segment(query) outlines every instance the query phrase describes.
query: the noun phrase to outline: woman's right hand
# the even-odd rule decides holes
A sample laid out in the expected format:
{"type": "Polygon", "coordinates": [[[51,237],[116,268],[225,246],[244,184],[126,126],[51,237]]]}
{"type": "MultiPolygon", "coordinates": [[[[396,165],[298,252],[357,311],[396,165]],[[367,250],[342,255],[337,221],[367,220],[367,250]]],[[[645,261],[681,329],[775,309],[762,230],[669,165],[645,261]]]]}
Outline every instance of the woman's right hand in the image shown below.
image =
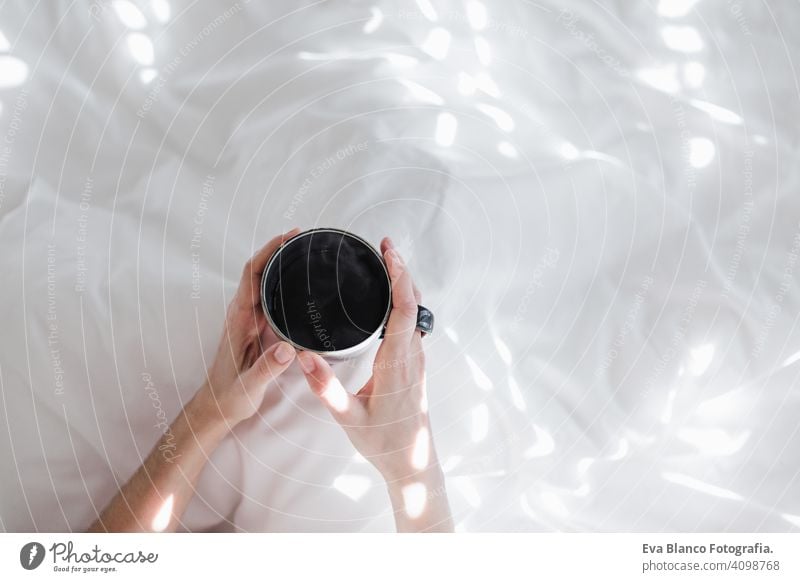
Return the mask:
{"type": "Polygon", "coordinates": [[[434,447],[428,414],[425,375],[425,361],[420,330],[416,329],[419,294],[403,261],[387,237],[380,245],[391,277],[393,302],[385,336],[375,358],[372,378],[354,395],[345,390],[326,361],[314,352],[299,352],[298,358],[310,387],[322,400],[334,418],[342,427],[357,450],[378,469],[386,481],[395,511],[398,531],[453,531],[443,476],[434,447]]]}

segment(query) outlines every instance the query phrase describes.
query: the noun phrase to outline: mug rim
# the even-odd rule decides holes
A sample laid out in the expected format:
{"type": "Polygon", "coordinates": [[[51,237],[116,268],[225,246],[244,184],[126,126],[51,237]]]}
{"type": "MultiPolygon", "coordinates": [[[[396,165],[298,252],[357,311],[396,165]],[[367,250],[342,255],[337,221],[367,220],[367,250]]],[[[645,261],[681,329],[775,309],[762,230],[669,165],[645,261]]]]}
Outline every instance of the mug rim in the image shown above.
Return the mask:
{"type": "Polygon", "coordinates": [[[392,307],[392,290],[391,279],[383,257],[371,243],[362,237],[344,229],[328,227],[319,227],[303,231],[284,241],[272,255],[267,263],[262,274],[260,289],[260,300],[262,309],[270,326],[279,339],[288,343],[297,349],[331,357],[347,357],[360,352],[376,339],[381,336],[387,323],[392,307]],[[321,233],[333,233],[354,239],[370,250],[377,258],[386,279],[388,292],[386,312],[376,330],[368,337],[359,343],[346,348],[334,350],[319,350],[306,347],[292,340],[279,329],[272,316],[266,302],[266,287],[268,274],[273,267],[280,253],[291,244],[302,238],[321,233]]]}

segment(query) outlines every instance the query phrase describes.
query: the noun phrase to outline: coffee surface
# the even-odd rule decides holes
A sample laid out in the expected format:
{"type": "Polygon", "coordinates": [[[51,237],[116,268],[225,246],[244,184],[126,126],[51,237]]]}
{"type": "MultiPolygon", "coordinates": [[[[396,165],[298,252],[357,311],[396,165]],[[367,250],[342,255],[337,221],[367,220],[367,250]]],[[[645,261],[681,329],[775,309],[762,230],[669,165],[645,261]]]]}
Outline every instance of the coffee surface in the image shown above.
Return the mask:
{"type": "Polygon", "coordinates": [[[352,347],[371,337],[383,324],[389,300],[389,285],[381,258],[369,247],[357,239],[335,232],[326,231],[300,237],[290,242],[280,251],[268,273],[265,287],[266,303],[275,324],[293,342],[314,351],[336,351],[352,347]]]}

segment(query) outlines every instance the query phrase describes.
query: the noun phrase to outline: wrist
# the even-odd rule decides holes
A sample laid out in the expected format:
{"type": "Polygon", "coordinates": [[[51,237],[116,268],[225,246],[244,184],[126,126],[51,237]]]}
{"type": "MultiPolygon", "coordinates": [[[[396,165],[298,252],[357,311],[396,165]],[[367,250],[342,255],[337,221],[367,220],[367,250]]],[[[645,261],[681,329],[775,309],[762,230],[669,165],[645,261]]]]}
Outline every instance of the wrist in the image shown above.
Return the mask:
{"type": "Polygon", "coordinates": [[[400,490],[412,484],[420,483],[426,486],[429,490],[443,486],[445,478],[438,461],[434,461],[424,469],[420,470],[409,470],[403,473],[391,472],[387,472],[381,473],[389,490],[400,490]]]}
{"type": "Polygon", "coordinates": [[[236,423],[225,418],[216,401],[208,384],[204,383],[195,395],[187,404],[184,409],[184,413],[192,431],[200,438],[204,437],[208,438],[221,437],[228,433],[236,423]]]}

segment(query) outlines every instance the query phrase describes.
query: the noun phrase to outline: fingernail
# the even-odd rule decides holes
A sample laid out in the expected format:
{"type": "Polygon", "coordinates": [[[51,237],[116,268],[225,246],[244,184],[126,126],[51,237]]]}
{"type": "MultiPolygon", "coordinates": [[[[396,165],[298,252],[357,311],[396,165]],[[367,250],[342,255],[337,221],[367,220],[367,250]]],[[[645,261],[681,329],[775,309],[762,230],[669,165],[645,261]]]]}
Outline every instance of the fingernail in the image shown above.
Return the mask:
{"type": "Polygon", "coordinates": [[[293,348],[289,344],[285,342],[280,342],[273,353],[274,360],[280,364],[285,364],[289,362],[293,357],[295,352],[293,348]]]}
{"type": "Polygon", "coordinates": [[[313,355],[307,352],[303,352],[299,354],[299,360],[301,367],[306,374],[311,373],[315,370],[316,366],[313,355]]]}
{"type": "Polygon", "coordinates": [[[388,248],[392,249],[396,248],[395,247],[393,240],[389,237],[386,237],[386,240],[388,248]]]}

